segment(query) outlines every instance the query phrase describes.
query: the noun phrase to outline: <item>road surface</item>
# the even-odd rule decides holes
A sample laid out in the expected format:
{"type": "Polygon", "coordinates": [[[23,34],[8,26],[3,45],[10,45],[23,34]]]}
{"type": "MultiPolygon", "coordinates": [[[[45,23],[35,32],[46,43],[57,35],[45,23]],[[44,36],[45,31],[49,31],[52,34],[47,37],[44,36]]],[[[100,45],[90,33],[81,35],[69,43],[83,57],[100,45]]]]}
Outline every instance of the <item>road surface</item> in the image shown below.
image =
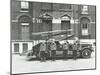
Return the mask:
{"type": "Polygon", "coordinates": [[[93,52],[91,58],[87,59],[76,59],[78,60],[68,59],[69,60],[59,59],[54,61],[48,60],[46,62],[42,62],[38,60],[34,59],[35,60],[28,61],[26,56],[14,55],[12,55],[12,72],[13,74],[20,73],[25,73],[36,72],[40,72],[55,71],[59,71],[68,70],[72,70],[87,69],[94,69],[95,67],[95,52],[93,52]]]}

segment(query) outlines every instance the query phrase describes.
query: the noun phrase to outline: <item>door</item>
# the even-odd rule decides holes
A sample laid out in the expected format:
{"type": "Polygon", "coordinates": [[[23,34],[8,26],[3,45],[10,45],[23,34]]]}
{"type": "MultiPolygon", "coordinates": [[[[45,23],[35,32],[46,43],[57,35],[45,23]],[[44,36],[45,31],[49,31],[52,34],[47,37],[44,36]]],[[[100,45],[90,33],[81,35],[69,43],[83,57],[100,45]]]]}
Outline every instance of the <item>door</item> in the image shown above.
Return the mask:
{"type": "Polygon", "coordinates": [[[52,29],[52,20],[43,20],[42,26],[42,30],[45,32],[46,31],[51,31],[52,29]]]}
{"type": "Polygon", "coordinates": [[[19,44],[14,44],[14,52],[17,53],[19,52],[19,44]]]}
{"type": "Polygon", "coordinates": [[[70,21],[61,21],[61,28],[62,30],[66,30],[70,29],[70,21]]]}
{"type": "Polygon", "coordinates": [[[22,40],[29,40],[29,27],[27,26],[22,26],[22,40]]]}
{"type": "Polygon", "coordinates": [[[23,53],[26,53],[28,49],[28,45],[29,44],[25,43],[23,45],[23,53]]]}
{"type": "MultiPolygon", "coordinates": [[[[70,21],[61,21],[61,30],[69,30],[71,28],[70,21]]],[[[72,32],[67,32],[67,35],[65,34],[64,36],[66,37],[68,35],[72,34],[70,33],[72,32]]]]}

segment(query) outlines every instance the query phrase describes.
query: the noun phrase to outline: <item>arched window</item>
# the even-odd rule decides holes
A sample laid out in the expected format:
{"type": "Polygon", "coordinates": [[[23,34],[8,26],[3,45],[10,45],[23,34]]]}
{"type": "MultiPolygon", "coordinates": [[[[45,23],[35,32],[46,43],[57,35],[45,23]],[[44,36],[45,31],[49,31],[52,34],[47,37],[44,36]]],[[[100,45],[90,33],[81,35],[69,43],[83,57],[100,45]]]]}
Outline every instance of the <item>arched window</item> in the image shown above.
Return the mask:
{"type": "Polygon", "coordinates": [[[88,35],[89,34],[88,31],[88,27],[90,23],[90,20],[86,17],[84,17],[80,19],[81,30],[81,34],[84,35],[88,35]]]}

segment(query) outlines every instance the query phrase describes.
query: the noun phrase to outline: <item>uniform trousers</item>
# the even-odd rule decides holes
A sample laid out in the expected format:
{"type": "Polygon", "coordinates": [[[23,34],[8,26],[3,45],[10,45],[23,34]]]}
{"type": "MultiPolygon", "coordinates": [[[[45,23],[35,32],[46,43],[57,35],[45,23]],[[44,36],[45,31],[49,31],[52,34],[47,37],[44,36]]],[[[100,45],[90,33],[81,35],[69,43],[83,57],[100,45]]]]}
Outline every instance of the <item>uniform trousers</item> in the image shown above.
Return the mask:
{"type": "Polygon", "coordinates": [[[43,62],[45,59],[45,51],[40,51],[40,57],[43,62]]]}
{"type": "Polygon", "coordinates": [[[51,52],[51,56],[52,60],[55,60],[56,52],[56,50],[52,50],[51,52]]]}

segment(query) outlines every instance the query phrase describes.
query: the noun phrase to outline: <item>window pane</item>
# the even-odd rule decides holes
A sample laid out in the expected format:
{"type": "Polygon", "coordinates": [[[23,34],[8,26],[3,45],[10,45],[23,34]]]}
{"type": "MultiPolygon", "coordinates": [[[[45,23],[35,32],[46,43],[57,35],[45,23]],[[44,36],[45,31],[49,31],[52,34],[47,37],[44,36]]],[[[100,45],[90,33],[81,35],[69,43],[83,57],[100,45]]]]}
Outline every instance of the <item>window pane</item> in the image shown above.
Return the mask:
{"type": "Polygon", "coordinates": [[[28,2],[21,2],[21,8],[23,8],[28,9],[29,7],[29,6],[28,2]]]}
{"type": "Polygon", "coordinates": [[[82,31],[82,35],[88,35],[88,29],[83,29],[82,31]]]}
{"type": "Polygon", "coordinates": [[[88,35],[88,29],[82,29],[82,35],[88,35]]]}
{"type": "Polygon", "coordinates": [[[83,6],[82,10],[84,11],[88,11],[88,6],[83,6]]]}
{"type": "Polygon", "coordinates": [[[82,29],[87,29],[88,28],[88,24],[87,23],[85,24],[80,24],[82,25],[82,29]]]}
{"type": "Polygon", "coordinates": [[[87,29],[87,24],[85,24],[85,29],[87,29]]]}
{"type": "Polygon", "coordinates": [[[88,14],[88,6],[82,6],[82,14],[88,14]]]}

